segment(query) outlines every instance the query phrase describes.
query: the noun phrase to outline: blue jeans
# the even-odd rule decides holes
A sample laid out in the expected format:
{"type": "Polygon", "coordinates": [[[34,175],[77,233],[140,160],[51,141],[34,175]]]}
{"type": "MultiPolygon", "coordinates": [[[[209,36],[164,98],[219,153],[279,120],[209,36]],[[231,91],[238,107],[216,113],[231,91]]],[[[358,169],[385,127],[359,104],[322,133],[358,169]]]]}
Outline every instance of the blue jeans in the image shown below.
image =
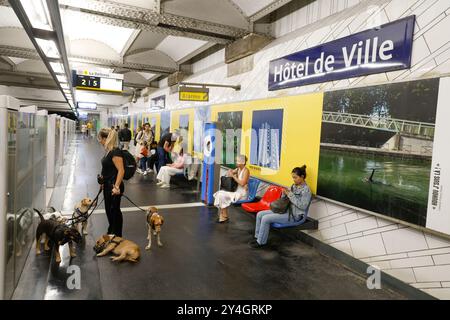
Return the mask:
{"type": "MultiPolygon", "coordinates": [[[[278,214],[274,213],[270,210],[265,210],[267,211],[262,211],[257,214],[256,220],[255,237],[260,245],[265,245],[268,239],[270,228],[271,223],[289,223],[289,213],[287,212],[283,214],[278,214]]],[[[292,217],[291,220],[292,223],[292,217]]]]}
{"type": "Polygon", "coordinates": [[[158,146],[156,151],[157,155],[157,159],[156,166],[157,172],[159,172],[160,168],[168,164],[172,163],[172,162],[169,157],[169,153],[165,151],[163,147],[158,146]]]}
{"type": "Polygon", "coordinates": [[[146,170],[147,158],[148,157],[142,157],[140,160],[140,168],[143,172],[144,171],[146,170]]]}

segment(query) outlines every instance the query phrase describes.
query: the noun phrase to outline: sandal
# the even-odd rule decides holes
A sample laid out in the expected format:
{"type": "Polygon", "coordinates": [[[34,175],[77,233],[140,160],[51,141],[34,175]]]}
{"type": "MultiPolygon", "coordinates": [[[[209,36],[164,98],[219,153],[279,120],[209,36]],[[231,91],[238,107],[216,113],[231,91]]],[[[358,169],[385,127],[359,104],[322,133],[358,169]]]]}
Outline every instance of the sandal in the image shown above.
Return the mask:
{"type": "Polygon", "coordinates": [[[223,219],[225,220],[220,220],[220,218],[215,222],[220,223],[224,223],[229,221],[229,218],[223,219]]]}

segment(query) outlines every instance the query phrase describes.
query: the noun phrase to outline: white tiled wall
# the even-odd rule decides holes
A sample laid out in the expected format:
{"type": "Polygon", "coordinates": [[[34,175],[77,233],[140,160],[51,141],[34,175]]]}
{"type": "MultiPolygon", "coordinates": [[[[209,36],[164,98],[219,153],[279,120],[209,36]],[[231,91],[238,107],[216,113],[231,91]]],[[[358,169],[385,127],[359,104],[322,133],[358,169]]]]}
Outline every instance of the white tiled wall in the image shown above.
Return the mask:
{"type": "MultiPolygon", "coordinates": [[[[241,84],[241,91],[219,88],[210,88],[210,104],[283,96],[389,82],[439,76],[450,73],[450,0],[319,0],[273,24],[273,32],[277,39],[254,56],[254,67],[252,71],[232,77],[227,78],[227,67],[223,61],[223,51],[196,63],[193,67],[195,73],[187,80],[194,82],[241,84]],[[268,73],[270,60],[360,31],[413,14],[417,16],[411,69],[289,89],[272,92],[268,91],[268,73]]],[[[313,203],[310,216],[319,220],[319,230],[306,233],[330,245],[370,264],[377,265],[384,271],[438,298],[450,299],[450,241],[429,235],[411,228],[327,202],[321,200],[313,203]]],[[[168,109],[200,105],[204,103],[186,105],[179,101],[176,94],[170,95],[167,88],[156,91],[152,96],[166,95],[168,109]]]]}
{"type": "Polygon", "coordinates": [[[450,299],[450,241],[380,218],[361,213],[323,200],[317,200],[311,205],[310,216],[319,221],[319,230],[306,231],[307,234],[329,245],[369,264],[376,266],[388,274],[401,280],[440,299],[450,299]]]}

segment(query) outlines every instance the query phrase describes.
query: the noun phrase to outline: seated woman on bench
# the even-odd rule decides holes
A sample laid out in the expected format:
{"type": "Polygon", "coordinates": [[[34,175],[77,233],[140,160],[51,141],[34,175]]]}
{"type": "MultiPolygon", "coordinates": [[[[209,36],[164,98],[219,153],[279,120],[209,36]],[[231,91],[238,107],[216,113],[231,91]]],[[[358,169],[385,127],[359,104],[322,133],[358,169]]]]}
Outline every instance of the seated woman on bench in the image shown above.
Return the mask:
{"type": "Polygon", "coordinates": [[[219,223],[224,223],[229,220],[228,213],[228,207],[233,203],[239,200],[246,199],[248,195],[248,183],[250,175],[249,169],[246,167],[247,159],[246,155],[239,155],[236,159],[236,169],[228,171],[227,175],[232,178],[237,182],[238,186],[236,192],[230,192],[223,190],[218,191],[213,195],[215,199],[214,204],[219,210],[219,219],[216,221],[219,223]]]}
{"type": "Polygon", "coordinates": [[[166,165],[160,168],[160,169],[156,178],[158,182],[157,183],[158,186],[162,188],[170,188],[170,181],[171,177],[179,173],[183,173],[184,166],[186,158],[186,156],[183,151],[183,149],[180,149],[178,154],[176,157],[175,162],[166,165]]]}
{"type": "Polygon", "coordinates": [[[306,167],[304,164],[301,168],[297,167],[292,170],[292,177],[294,183],[291,188],[292,190],[284,188],[282,197],[288,197],[290,201],[291,219],[289,222],[289,210],[283,214],[274,213],[270,210],[262,211],[258,213],[256,218],[255,239],[251,241],[250,245],[254,248],[259,248],[265,246],[267,242],[271,223],[285,223],[292,222],[292,216],[295,221],[299,221],[304,213],[311,199],[311,190],[305,181],[306,177],[306,167]]]}

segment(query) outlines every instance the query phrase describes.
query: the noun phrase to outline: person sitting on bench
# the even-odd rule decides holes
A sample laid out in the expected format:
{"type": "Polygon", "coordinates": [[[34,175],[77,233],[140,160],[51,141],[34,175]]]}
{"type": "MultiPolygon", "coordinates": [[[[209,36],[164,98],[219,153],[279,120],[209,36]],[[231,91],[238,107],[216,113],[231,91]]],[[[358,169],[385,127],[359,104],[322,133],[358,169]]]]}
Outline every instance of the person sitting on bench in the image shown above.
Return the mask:
{"type": "Polygon", "coordinates": [[[307,208],[312,196],[310,188],[305,182],[306,176],[306,167],[304,164],[301,168],[297,167],[292,170],[292,176],[294,184],[292,185],[291,190],[284,188],[282,198],[289,197],[290,205],[288,211],[282,214],[274,213],[270,210],[262,211],[258,213],[256,218],[255,239],[251,241],[250,246],[253,248],[260,248],[266,245],[268,238],[271,223],[287,223],[293,220],[295,221],[299,221],[307,208]]]}
{"type": "Polygon", "coordinates": [[[186,158],[186,156],[183,151],[183,149],[181,149],[174,163],[161,167],[159,171],[156,179],[158,180],[157,185],[162,188],[170,188],[170,180],[172,176],[179,173],[183,173],[184,166],[186,158]]]}
{"type": "Polygon", "coordinates": [[[167,133],[163,135],[158,143],[157,150],[157,157],[156,168],[158,173],[160,169],[160,168],[164,166],[173,162],[170,158],[170,154],[172,151],[175,143],[178,139],[180,135],[178,133],[174,132],[175,133],[167,133]]]}

